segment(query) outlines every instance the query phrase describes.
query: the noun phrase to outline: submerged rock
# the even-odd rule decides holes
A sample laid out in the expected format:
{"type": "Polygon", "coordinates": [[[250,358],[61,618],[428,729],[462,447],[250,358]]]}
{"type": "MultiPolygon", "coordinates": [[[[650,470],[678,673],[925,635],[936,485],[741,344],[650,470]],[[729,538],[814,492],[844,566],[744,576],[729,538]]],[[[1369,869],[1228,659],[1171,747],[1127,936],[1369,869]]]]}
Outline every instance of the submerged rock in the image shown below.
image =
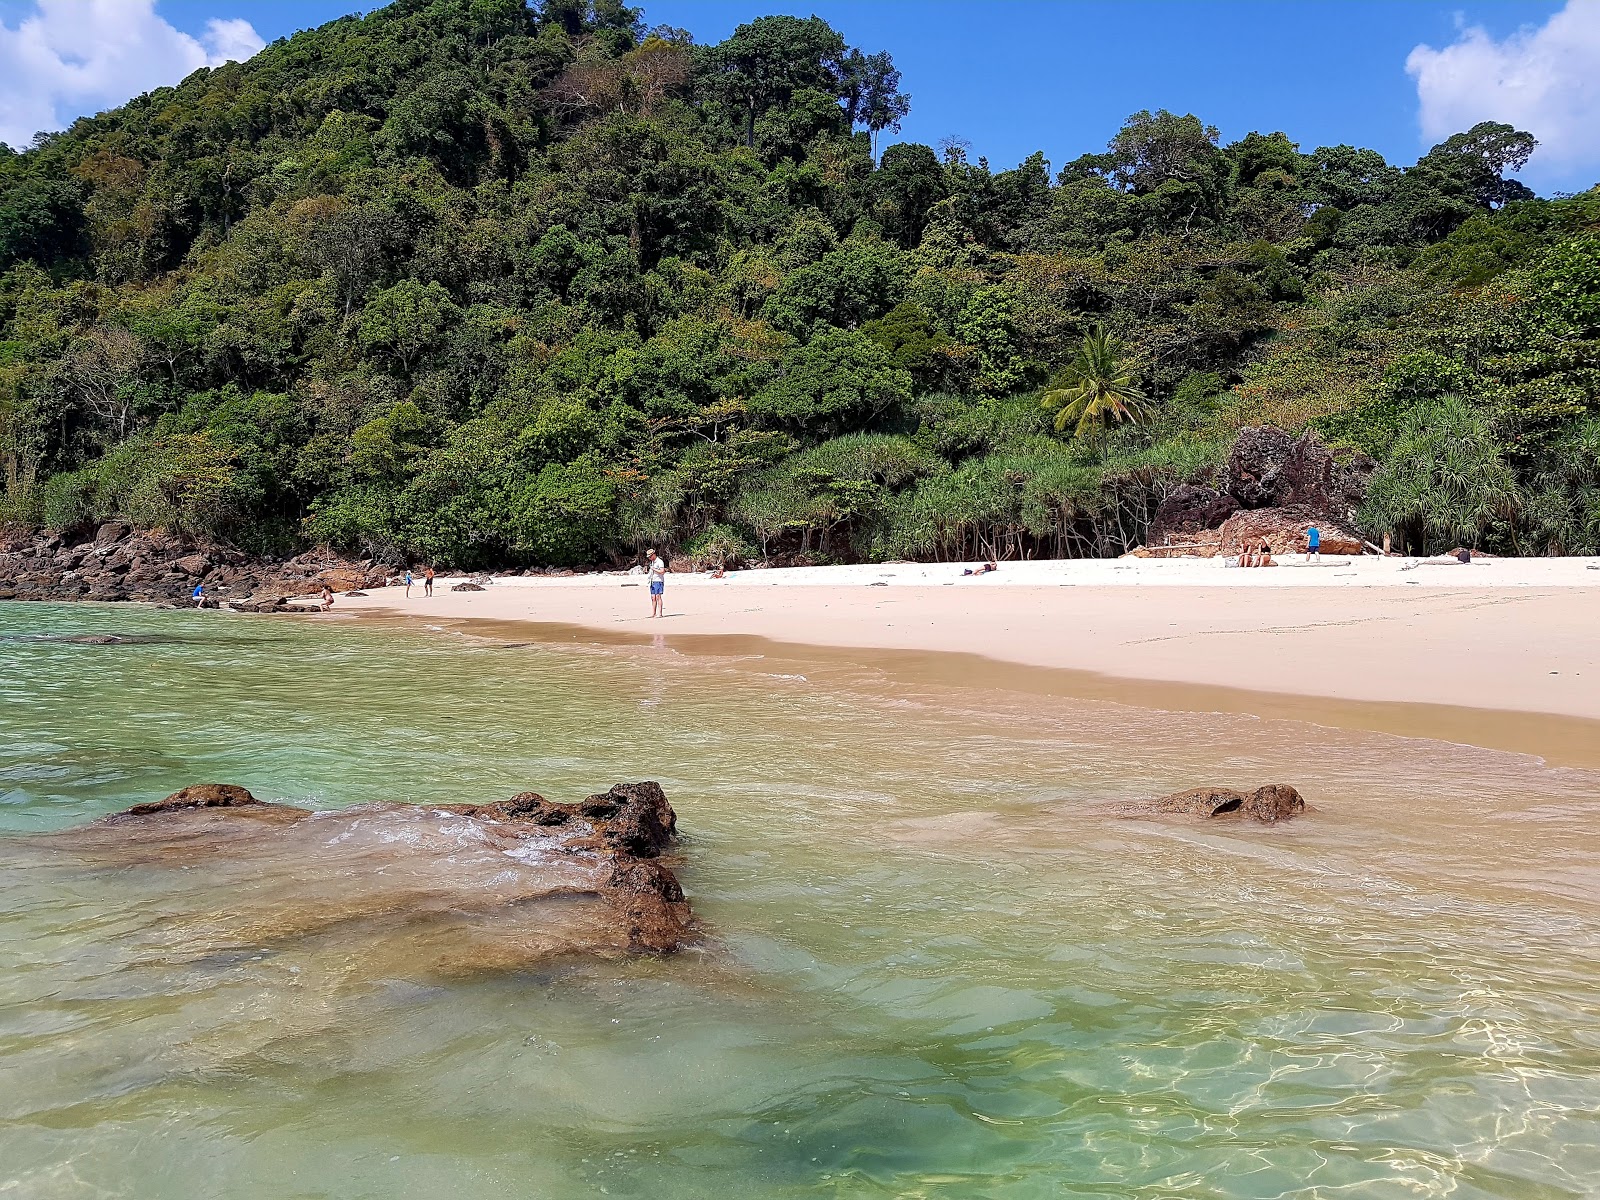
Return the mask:
{"type": "Polygon", "coordinates": [[[360,975],[457,975],[527,968],[559,958],[669,953],[686,943],[694,933],[690,910],[674,872],[661,858],[673,841],[677,819],[659,784],[622,784],[573,804],[558,804],[528,792],[499,803],[430,805],[390,803],[317,811],[260,800],[236,784],[201,784],[61,833],[6,839],[6,852],[44,855],[40,865],[107,871],[144,882],[166,938],[196,959],[250,946],[274,954],[291,950],[346,956],[360,975]]]}
{"type": "Polygon", "coordinates": [[[1212,817],[1234,813],[1255,818],[1265,823],[1272,823],[1299,815],[1305,808],[1303,799],[1294,787],[1282,784],[1272,784],[1247,792],[1217,787],[1199,787],[1172,794],[1154,802],[1153,811],[1164,813],[1180,813],[1212,817]]]}

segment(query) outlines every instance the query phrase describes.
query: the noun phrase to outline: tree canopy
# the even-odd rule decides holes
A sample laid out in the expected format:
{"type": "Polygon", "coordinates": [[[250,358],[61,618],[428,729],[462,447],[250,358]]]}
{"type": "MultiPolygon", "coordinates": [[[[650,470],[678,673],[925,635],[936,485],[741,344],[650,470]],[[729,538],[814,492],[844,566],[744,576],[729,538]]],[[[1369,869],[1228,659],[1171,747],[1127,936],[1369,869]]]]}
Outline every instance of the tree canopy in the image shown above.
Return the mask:
{"type": "Polygon", "coordinates": [[[1599,550],[1600,194],[1541,200],[1512,178],[1536,145],[1529,134],[1488,122],[1449,138],[1408,167],[1353,145],[1304,149],[1274,130],[1227,142],[1200,115],[1142,111],[1057,172],[1041,153],[999,170],[961,145],[887,144],[911,104],[888,49],[852,47],[820,17],[758,16],[710,46],[614,0],[401,0],[288,38],[0,156],[0,457],[4,519],[67,526],[118,514],[276,552],[311,544],[459,564],[574,564],[630,555],[643,546],[814,558],[1117,553],[1136,541],[1166,490],[1215,471],[1238,427],[1267,420],[1373,454],[1382,464],[1365,519],[1406,531],[1419,548],[1450,538],[1525,552],[1599,550]],[[1080,439],[1043,398],[1099,379],[1141,418],[1080,439]]]}

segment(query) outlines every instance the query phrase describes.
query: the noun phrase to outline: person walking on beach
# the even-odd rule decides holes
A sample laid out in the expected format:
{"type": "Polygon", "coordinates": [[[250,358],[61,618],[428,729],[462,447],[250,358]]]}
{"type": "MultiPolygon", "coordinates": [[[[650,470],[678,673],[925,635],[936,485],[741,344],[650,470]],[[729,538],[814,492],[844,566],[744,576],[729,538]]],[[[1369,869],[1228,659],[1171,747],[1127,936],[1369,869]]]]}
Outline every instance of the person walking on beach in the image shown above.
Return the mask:
{"type": "Polygon", "coordinates": [[[408,566],[404,572],[405,597],[409,598],[413,584],[413,573],[408,566]]]}
{"type": "Polygon", "coordinates": [[[334,600],[334,596],[330,586],[324,584],[321,593],[321,607],[322,611],[328,611],[333,606],[334,600]]]}
{"type": "Polygon", "coordinates": [[[651,617],[656,618],[664,617],[664,579],[666,571],[666,562],[652,548],[648,553],[648,565],[649,591],[651,598],[651,617]]]}
{"type": "Polygon", "coordinates": [[[428,597],[432,597],[434,584],[435,572],[431,565],[424,568],[424,595],[428,597]]]}
{"type": "Polygon", "coordinates": [[[1309,563],[1314,557],[1320,559],[1320,533],[1318,527],[1313,525],[1308,527],[1307,534],[1307,548],[1306,559],[1309,563]]]}

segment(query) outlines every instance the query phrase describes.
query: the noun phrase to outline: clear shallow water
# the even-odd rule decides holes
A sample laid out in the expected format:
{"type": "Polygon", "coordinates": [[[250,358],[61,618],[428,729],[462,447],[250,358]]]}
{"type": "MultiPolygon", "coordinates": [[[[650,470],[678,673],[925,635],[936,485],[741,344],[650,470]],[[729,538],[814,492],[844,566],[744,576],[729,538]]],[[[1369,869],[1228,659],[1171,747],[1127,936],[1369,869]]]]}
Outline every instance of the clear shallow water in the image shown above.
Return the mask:
{"type": "Polygon", "coordinates": [[[659,778],[681,814],[685,884],[710,933],[706,948],[669,959],[442,978],[349,936],[276,953],[192,960],[152,952],[181,905],[159,871],[98,875],[35,868],[14,846],[0,854],[0,1195],[50,1197],[828,1196],[849,1197],[1581,1197],[1600,1181],[1600,778],[1501,754],[1274,722],[1153,712],[1064,698],[946,691],[885,676],[870,660],[688,659],[665,647],[496,647],[441,633],[109,608],[0,605],[0,687],[0,832],[45,833],[208,779],[318,808],[378,800],[487,800],[530,788],[567,800],[624,779],[659,778]],[[1274,830],[1116,820],[1105,805],[1207,781],[1297,783],[1319,811],[1274,830]],[[171,639],[101,647],[32,640],[29,635],[112,632],[171,639]]]}

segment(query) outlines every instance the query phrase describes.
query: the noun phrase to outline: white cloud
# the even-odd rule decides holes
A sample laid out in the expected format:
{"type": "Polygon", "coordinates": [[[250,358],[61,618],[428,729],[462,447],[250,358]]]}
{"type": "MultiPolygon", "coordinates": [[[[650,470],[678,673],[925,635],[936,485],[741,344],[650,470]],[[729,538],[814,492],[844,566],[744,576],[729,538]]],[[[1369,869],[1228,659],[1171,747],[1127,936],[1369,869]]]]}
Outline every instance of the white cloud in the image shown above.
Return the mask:
{"type": "Polygon", "coordinates": [[[1484,120],[1502,121],[1532,133],[1541,143],[1530,165],[1539,174],[1600,166],[1600,0],[1570,0],[1541,27],[1527,26],[1498,41],[1480,26],[1463,27],[1456,41],[1440,50],[1420,44],[1408,56],[1406,67],[1417,83],[1422,131],[1433,143],[1484,120]]]}
{"type": "Polygon", "coordinates": [[[14,28],[0,22],[0,140],[20,149],[30,145],[35,131],[62,129],[78,116],[107,109],[156,87],[175,84],[199,67],[246,59],[265,45],[250,23],[241,19],[212,19],[199,39],[179,31],[155,12],[156,0],[35,0],[37,8],[14,28]]]}

